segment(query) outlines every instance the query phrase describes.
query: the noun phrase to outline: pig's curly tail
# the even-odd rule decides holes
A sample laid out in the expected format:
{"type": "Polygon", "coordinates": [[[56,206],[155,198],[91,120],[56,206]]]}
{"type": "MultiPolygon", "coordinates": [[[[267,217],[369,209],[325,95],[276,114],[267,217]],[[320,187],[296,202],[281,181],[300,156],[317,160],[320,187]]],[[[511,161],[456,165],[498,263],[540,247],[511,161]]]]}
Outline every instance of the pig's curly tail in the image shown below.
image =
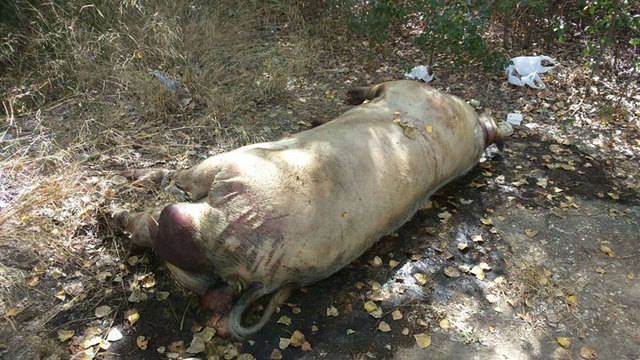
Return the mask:
{"type": "Polygon", "coordinates": [[[230,314],[229,327],[231,335],[235,338],[241,340],[246,338],[257,332],[267,323],[277,306],[285,300],[289,295],[294,286],[286,285],[279,288],[272,295],[259,321],[253,325],[246,327],[242,325],[242,316],[249,306],[262,297],[273,292],[273,288],[267,288],[260,284],[256,284],[247,290],[240,298],[233,307],[230,314]]]}

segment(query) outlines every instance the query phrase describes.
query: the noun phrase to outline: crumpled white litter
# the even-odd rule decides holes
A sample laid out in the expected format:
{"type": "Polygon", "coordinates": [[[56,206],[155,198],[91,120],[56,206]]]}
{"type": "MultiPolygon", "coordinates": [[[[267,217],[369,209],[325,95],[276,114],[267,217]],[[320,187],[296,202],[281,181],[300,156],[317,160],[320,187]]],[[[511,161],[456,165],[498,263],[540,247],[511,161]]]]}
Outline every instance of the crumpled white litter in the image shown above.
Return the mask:
{"type": "Polygon", "coordinates": [[[426,66],[422,65],[419,65],[415,67],[409,72],[404,74],[406,78],[410,79],[415,80],[423,81],[427,83],[432,81],[434,77],[434,73],[433,75],[426,66]]]}
{"type": "Polygon", "coordinates": [[[548,72],[560,64],[554,59],[550,57],[542,55],[543,56],[523,56],[512,58],[509,65],[506,69],[507,78],[509,83],[518,86],[528,86],[535,89],[544,89],[545,85],[538,74],[548,72]],[[548,61],[551,65],[546,66],[542,64],[543,61],[548,61]]]}
{"type": "Polygon", "coordinates": [[[171,77],[171,76],[164,72],[158,70],[154,70],[150,72],[150,74],[155,77],[165,86],[170,90],[174,91],[178,90],[181,86],[180,82],[172,78],[171,77]]]}

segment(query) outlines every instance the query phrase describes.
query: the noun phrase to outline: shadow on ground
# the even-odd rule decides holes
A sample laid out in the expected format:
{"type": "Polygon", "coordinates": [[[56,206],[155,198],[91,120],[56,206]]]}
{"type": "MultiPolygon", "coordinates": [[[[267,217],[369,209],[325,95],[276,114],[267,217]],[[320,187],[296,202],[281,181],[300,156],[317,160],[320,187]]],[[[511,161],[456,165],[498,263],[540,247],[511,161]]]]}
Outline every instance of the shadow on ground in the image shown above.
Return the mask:
{"type": "MultiPolygon", "coordinates": [[[[291,346],[281,350],[282,358],[327,359],[463,359],[578,359],[583,345],[601,354],[600,358],[635,359],[640,355],[640,315],[630,310],[640,307],[640,287],[635,277],[640,271],[637,245],[640,240],[640,202],[634,192],[617,185],[607,166],[571,148],[543,141],[525,132],[519,132],[504,153],[494,153],[468,174],[435,195],[430,208],[422,210],[394,235],[386,237],[357,261],[330,278],[295,293],[262,331],[252,339],[232,346],[225,340],[215,338],[207,349],[210,356],[230,357],[236,353],[249,353],[258,359],[269,359],[282,338],[289,338],[295,329],[302,332],[313,348],[307,352],[291,346]],[[382,311],[382,316],[372,316],[363,306],[366,301],[373,301],[382,311]],[[431,345],[425,348],[418,347],[414,334],[431,335],[431,345]],[[572,344],[566,349],[558,345],[556,337],[568,337],[572,344]],[[381,322],[388,324],[390,329],[379,330],[381,322]]],[[[194,300],[176,288],[165,271],[156,271],[157,289],[169,290],[171,296],[165,300],[151,298],[137,306],[142,319],[124,330],[125,337],[109,349],[106,358],[165,359],[156,349],[180,339],[188,346],[192,329],[205,319],[194,300]],[[147,351],[140,350],[136,344],[137,336],[146,336],[149,341],[147,351]]],[[[49,323],[54,328],[81,320],[76,309],[59,315],[49,323]]],[[[128,307],[125,296],[113,296],[121,302],[112,304],[120,314],[115,321],[125,323],[122,314],[128,307]]],[[[163,266],[153,261],[137,265],[142,273],[163,266]]]]}

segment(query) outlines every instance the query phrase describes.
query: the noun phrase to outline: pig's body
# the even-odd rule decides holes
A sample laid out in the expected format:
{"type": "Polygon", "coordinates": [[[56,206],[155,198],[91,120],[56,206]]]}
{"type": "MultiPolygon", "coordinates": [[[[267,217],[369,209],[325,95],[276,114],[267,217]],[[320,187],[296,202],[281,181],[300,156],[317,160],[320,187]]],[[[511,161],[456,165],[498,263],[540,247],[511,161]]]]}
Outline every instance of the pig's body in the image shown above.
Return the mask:
{"type": "MultiPolygon", "coordinates": [[[[458,98],[443,94],[426,85],[411,81],[396,81],[363,90],[362,96],[372,101],[356,107],[326,124],[279,141],[251,145],[212,157],[190,169],[176,174],[177,183],[188,189],[199,202],[175,204],[164,210],[159,220],[159,229],[151,242],[160,256],[174,265],[193,274],[213,272],[227,282],[257,286],[259,295],[270,293],[286,285],[305,285],[327,277],[339,270],[359,256],[381,237],[392,232],[412,217],[434,191],[454,178],[465,173],[477,163],[484,148],[501,135],[491,120],[480,120],[471,107],[458,98]],[[181,252],[189,251],[186,257],[181,252]]],[[[234,329],[232,311],[231,331],[239,337],[251,332],[234,329]]],[[[236,314],[238,326],[244,306],[236,314]]],[[[250,296],[246,306],[258,296],[250,296]]]]}

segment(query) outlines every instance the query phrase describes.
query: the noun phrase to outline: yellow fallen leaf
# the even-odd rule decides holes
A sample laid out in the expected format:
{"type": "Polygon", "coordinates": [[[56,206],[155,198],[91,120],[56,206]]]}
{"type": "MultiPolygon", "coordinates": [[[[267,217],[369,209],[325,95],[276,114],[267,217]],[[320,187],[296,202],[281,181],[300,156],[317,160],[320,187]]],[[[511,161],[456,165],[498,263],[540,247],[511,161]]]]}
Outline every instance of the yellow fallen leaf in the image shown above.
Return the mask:
{"type": "Polygon", "coordinates": [[[456,278],[460,276],[461,275],[459,270],[451,266],[448,266],[444,268],[444,271],[445,275],[451,278],[456,278]]]}
{"type": "Polygon", "coordinates": [[[82,341],[81,346],[85,349],[92,347],[101,343],[102,342],[102,338],[99,336],[90,336],[92,337],[87,337],[82,341]]]}
{"type": "Polygon", "coordinates": [[[580,353],[579,351],[581,357],[587,360],[592,360],[597,358],[597,354],[596,351],[586,346],[582,346],[580,349],[580,353]]]}
{"type": "Polygon", "coordinates": [[[482,224],[487,225],[492,225],[493,223],[492,219],[490,218],[481,218],[480,220],[482,224]]]}
{"type": "Polygon", "coordinates": [[[377,319],[381,318],[383,314],[382,309],[376,304],[372,301],[368,301],[364,303],[364,307],[367,312],[373,317],[377,319]]]}
{"type": "Polygon", "coordinates": [[[382,265],[383,261],[382,260],[379,256],[376,256],[371,260],[370,264],[375,267],[382,265]]]}
{"type": "Polygon", "coordinates": [[[136,339],[136,344],[138,348],[142,350],[146,350],[148,345],[148,341],[150,341],[144,336],[138,336],[136,339]]]}
{"type": "Polygon", "coordinates": [[[138,278],[138,280],[140,284],[143,288],[151,288],[155,286],[156,282],[155,277],[153,273],[147,273],[149,274],[145,274],[138,278]]]}
{"type": "Polygon", "coordinates": [[[615,255],[615,254],[611,248],[605,245],[601,245],[600,247],[600,251],[610,257],[614,257],[615,255]]]}
{"type": "Polygon", "coordinates": [[[577,299],[577,295],[573,294],[569,294],[571,295],[567,295],[566,300],[569,305],[576,305],[578,300],[577,299]]]}
{"type": "Polygon", "coordinates": [[[448,221],[451,217],[452,216],[450,212],[446,211],[445,211],[438,213],[438,217],[440,218],[443,223],[448,221]]]}
{"type": "Polygon", "coordinates": [[[399,320],[403,318],[403,314],[400,312],[401,311],[397,309],[393,311],[391,315],[393,320],[399,320]]]}
{"type": "Polygon", "coordinates": [[[618,193],[612,192],[608,192],[607,194],[614,200],[619,200],[619,198],[620,198],[618,193]]]}
{"type": "Polygon", "coordinates": [[[543,188],[546,188],[548,185],[548,178],[542,177],[543,178],[539,178],[536,183],[537,185],[543,188]]]}
{"type": "Polygon", "coordinates": [[[35,287],[39,282],[40,278],[39,279],[39,275],[30,275],[26,280],[26,282],[27,286],[31,287],[35,287]]]}
{"type": "Polygon", "coordinates": [[[101,305],[103,306],[98,306],[95,310],[94,314],[97,318],[101,318],[106,316],[110,314],[112,310],[109,305],[101,305]]]}
{"type": "Polygon", "coordinates": [[[524,231],[525,235],[529,237],[530,238],[532,238],[536,236],[538,232],[537,230],[529,228],[526,228],[524,231]]]}
{"type": "Polygon", "coordinates": [[[103,339],[98,343],[98,347],[103,350],[107,350],[111,345],[112,344],[103,339]]]}
{"type": "Polygon", "coordinates": [[[330,307],[326,309],[326,315],[329,317],[335,317],[339,316],[339,312],[337,308],[333,306],[330,306],[330,307]]]}
{"type": "Polygon", "coordinates": [[[485,278],[484,270],[479,266],[477,264],[475,267],[474,265],[470,271],[470,272],[475,275],[477,279],[482,280],[486,279],[485,278]]]}
{"type": "Polygon", "coordinates": [[[290,317],[286,316],[282,316],[278,319],[277,323],[280,324],[282,324],[287,326],[291,325],[292,321],[290,317]]]}
{"type": "Polygon", "coordinates": [[[553,144],[549,146],[550,151],[554,153],[554,154],[558,154],[562,151],[562,147],[556,144],[553,144]]]}
{"type": "Polygon", "coordinates": [[[298,330],[295,330],[292,334],[290,338],[290,344],[295,347],[300,347],[304,344],[305,340],[305,337],[303,333],[298,330]]]}
{"type": "Polygon", "coordinates": [[[414,277],[419,284],[421,285],[425,285],[428,281],[429,280],[428,276],[422,273],[416,273],[415,272],[414,277]]]}
{"type": "Polygon", "coordinates": [[[599,274],[603,274],[605,273],[605,269],[601,267],[597,267],[595,270],[595,272],[599,274]]]}
{"type": "Polygon", "coordinates": [[[366,311],[370,313],[378,309],[378,306],[372,301],[366,301],[363,306],[366,311]]]}
{"type": "Polygon", "coordinates": [[[57,333],[58,338],[60,342],[64,342],[73,337],[75,333],[75,331],[73,330],[58,330],[57,333]]]}
{"type": "Polygon", "coordinates": [[[125,317],[130,324],[132,325],[134,324],[140,319],[140,315],[136,308],[128,310],[125,313],[125,317]]]}
{"type": "Polygon", "coordinates": [[[382,332],[390,332],[391,330],[391,328],[389,324],[384,321],[381,321],[378,326],[377,329],[382,332]]]}
{"type": "Polygon", "coordinates": [[[11,318],[15,317],[18,313],[18,309],[15,307],[13,307],[6,310],[4,316],[6,318],[11,318]]]}
{"type": "Polygon", "coordinates": [[[512,186],[519,187],[523,185],[528,184],[528,181],[524,178],[520,178],[510,184],[514,185],[512,186]]]}
{"type": "Polygon", "coordinates": [[[483,242],[484,240],[481,234],[476,234],[471,236],[471,240],[474,242],[483,242]]]}
{"type": "Polygon", "coordinates": [[[446,319],[441,319],[439,323],[440,328],[445,329],[445,330],[450,328],[451,326],[450,321],[446,319]]]}
{"type": "Polygon", "coordinates": [[[391,259],[388,264],[390,268],[394,268],[399,265],[399,262],[397,260],[391,259]]]}
{"type": "Polygon", "coordinates": [[[433,131],[433,127],[430,125],[426,125],[425,128],[425,132],[428,133],[432,133],[433,131]]]}
{"type": "Polygon", "coordinates": [[[416,341],[417,345],[423,349],[425,349],[430,346],[431,342],[431,336],[427,334],[423,333],[419,333],[421,334],[415,334],[414,337],[416,341]]]}
{"type": "Polygon", "coordinates": [[[279,348],[282,350],[286,349],[289,345],[291,341],[289,338],[280,338],[279,343],[279,348]]]}
{"type": "Polygon", "coordinates": [[[626,276],[627,280],[629,280],[630,281],[635,279],[635,274],[631,272],[629,272],[626,276]]]}
{"type": "Polygon", "coordinates": [[[409,126],[405,126],[407,127],[403,127],[403,132],[405,136],[411,139],[413,139],[416,137],[414,128],[409,126]]]}
{"type": "Polygon", "coordinates": [[[139,257],[134,255],[135,256],[132,256],[127,259],[127,263],[132,266],[137,265],[140,260],[140,258],[139,257]]]}
{"type": "Polygon", "coordinates": [[[205,340],[200,332],[203,327],[198,324],[194,324],[191,329],[194,334],[190,345],[186,351],[193,354],[198,353],[204,351],[205,344],[205,340]]]}
{"type": "Polygon", "coordinates": [[[571,339],[567,337],[556,337],[556,340],[558,344],[564,348],[569,348],[571,344],[571,339]]]}

